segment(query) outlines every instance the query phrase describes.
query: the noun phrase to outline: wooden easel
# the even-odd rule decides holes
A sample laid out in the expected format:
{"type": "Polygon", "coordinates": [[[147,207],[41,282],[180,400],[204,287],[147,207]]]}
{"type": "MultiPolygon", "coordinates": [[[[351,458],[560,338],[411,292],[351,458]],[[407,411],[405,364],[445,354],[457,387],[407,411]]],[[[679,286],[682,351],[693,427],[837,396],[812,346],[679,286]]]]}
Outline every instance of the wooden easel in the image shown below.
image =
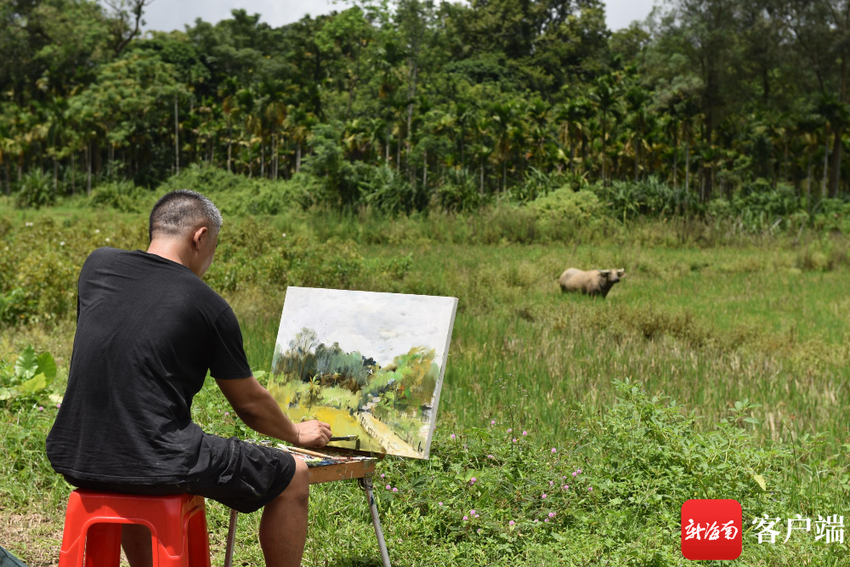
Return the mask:
{"type": "MultiPolygon", "coordinates": [[[[281,445],[277,447],[307,461],[310,475],[309,485],[336,481],[357,479],[360,486],[365,492],[380,550],[383,567],[391,567],[384,536],[382,530],[374,495],[372,477],[375,471],[376,462],[382,459],[385,455],[368,456],[362,452],[339,448],[327,448],[320,452],[294,447],[285,447],[281,445]]],[[[224,567],[232,567],[232,560],[238,511],[231,509],[227,541],[224,567]]]]}

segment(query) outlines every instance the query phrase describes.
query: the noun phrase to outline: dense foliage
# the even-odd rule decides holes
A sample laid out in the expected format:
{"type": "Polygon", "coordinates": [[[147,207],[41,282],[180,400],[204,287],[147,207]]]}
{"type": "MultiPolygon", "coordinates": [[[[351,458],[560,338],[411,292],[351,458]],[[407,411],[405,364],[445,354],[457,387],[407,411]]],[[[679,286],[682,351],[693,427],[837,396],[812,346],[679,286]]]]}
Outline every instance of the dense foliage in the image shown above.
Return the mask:
{"type": "MultiPolygon", "coordinates": [[[[474,1],[468,4],[414,0],[355,2],[335,13],[274,28],[241,10],[215,25],[198,20],[183,31],[139,33],[146,0],[122,0],[103,4],[90,0],[10,0],[0,9],[0,90],[0,174],[6,193],[17,192],[20,206],[48,206],[56,197],[107,185],[105,198],[122,201],[131,190],[114,184],[126,179],[141,187],[153,187],[192,164],[208,164],[253,180],[292,180],[301,205],[321,202],[343,207],[366,205],[397,214],[432,208],[464,212],[500,197],[528,202],[559,187],[599,183],[621,205],[617,215],[705,213],[707,202],[723,196],[722,208],[750,209],[774,219],[799,211],[817,213],[820,199],[846,197],[850,172],[842,159],[848,120],[847,63],[850,58],[850,19],[847,0],[756,0],[675,0],[655,9],[646,21],[613,33],[605,27],[603,5],[599,0],[474,1]],[[653,195],[622,192],[624,179],[655,188],[653,195]]],[[[274,209],[279,185],[261,196],[274,209]]]]}

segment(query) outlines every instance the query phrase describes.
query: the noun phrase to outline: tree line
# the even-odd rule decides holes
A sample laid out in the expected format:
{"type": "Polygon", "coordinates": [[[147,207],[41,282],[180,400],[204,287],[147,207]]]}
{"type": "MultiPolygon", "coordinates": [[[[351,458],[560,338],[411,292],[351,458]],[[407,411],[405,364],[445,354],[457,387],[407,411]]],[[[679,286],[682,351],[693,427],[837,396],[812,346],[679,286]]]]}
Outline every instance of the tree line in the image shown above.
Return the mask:
{"type": "Polygon", "coordinates": [[[335,12],[275,28],[241,9],[214,25],[199,19],[182,31],[141,33],[147,0],[9,0],[0,4],[0,170],[7,195],[34,174],[48,179],[55,193],[88,192],[105,179],[126,179],[151,188],[191,164],[206,164],[249,177],[287,180],[307,176],[321,180],[334,204],[348,206],[368,202],[369,194],[390,190],[408,192],[415,208],[425,208],[430,195],[448,185],[467,184],[480,196],[507,195],[534,198],[523,190],[534,179],[551,176],[578,183],[658,179],[701,200],[785,184],[810,201],[847,196],[850,173],[843,157],[849,120],[847,64],[850,59],[850,0],[671,0],[655,8],[647,19],[615,33],[607,29],[600,0],[473,0],[467,4],[418,0],[356,0],[335,12]]]}

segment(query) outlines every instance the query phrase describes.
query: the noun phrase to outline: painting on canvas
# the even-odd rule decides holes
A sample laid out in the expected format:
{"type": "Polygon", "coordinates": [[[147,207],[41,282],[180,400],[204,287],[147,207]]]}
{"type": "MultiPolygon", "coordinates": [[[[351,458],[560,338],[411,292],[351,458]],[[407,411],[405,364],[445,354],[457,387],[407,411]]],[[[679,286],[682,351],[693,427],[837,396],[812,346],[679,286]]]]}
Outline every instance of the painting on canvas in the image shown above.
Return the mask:
{"type": "Polygon", "coordinates": [[[418,458],[428,458],[457,303],[457,298],[448,297],[288,287],[274,352],[269,388],[283,410],[294,422],[316,419],[329,423],[334,437],[348,437],[342,441],[330,442],[332,446],[418,458]]]}

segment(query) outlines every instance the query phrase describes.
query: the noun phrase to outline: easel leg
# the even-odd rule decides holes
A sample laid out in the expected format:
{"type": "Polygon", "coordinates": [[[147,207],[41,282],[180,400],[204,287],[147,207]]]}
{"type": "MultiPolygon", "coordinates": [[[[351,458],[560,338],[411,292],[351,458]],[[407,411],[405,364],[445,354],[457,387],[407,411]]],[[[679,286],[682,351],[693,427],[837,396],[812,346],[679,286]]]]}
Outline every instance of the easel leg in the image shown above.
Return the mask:
{"type": "Polygon", "coordinates": [[[368,500],[373,523],[375,530],[381,555],[382,561],[384,567],[391,567],[387,549],[381,526],[373,491],[373,485],[371,476],[367,476],[359,480],[360,486],[364,489],[368,500]]]}
{"type": "Polygon", "coordinates": [[[238,513],[236,509],[232,509],[230,515],[230,519],[228,533],[227,537],[224,567],[231,567],[233,554],[235,543],[235,532],[238,513]]]}

